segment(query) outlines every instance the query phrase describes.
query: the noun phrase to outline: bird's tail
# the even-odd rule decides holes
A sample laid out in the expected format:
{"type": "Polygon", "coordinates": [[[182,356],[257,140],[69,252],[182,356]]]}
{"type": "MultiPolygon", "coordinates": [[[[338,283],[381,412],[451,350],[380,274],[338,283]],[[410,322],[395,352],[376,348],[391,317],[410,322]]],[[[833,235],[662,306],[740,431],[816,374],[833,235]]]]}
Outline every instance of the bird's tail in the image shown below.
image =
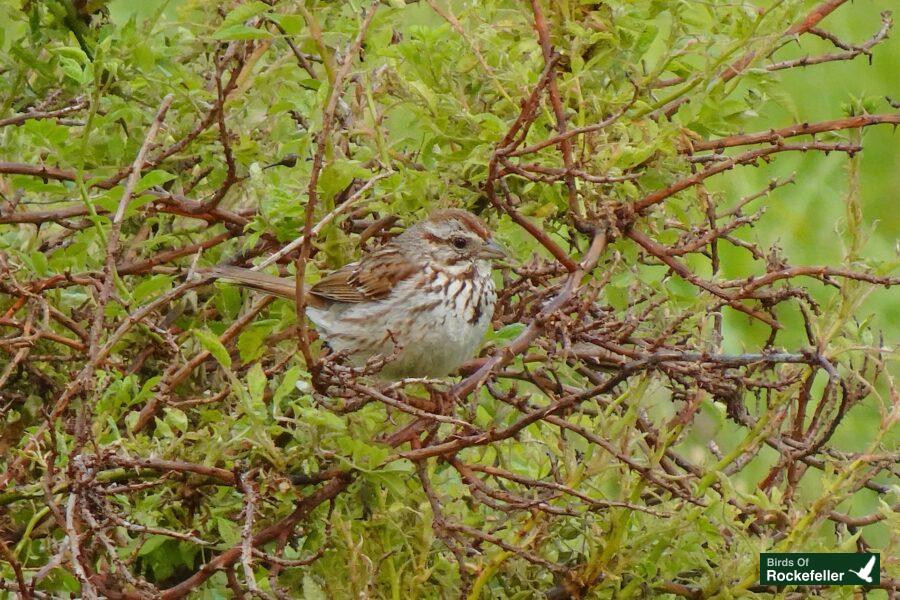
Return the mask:
{"type": "Polygon", "coordinates": [[[295,281],[290,278],[283,278],[248,269],[230,266],[217,266],[207,270],[205,274],[272,295],[294,301],[296,300],[296,292],[295,281]]]}

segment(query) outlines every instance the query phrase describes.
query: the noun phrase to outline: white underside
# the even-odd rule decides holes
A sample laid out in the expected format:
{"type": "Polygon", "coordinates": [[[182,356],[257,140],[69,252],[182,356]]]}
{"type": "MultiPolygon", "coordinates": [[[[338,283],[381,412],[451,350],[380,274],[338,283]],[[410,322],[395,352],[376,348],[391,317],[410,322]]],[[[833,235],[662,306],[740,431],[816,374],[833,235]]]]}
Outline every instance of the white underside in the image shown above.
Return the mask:
{"type": "Polygon", "coordinates": [[[423,273],[426,277],[430,275],[436,287],[446,286],[446,293],[440,296],[423,290],[416,277],[401,282],[388,297],[378,302],[360,303],[336,303],[325,309],[307,308],[307,314],[321,335],[337,353],[364,347],[363,351],[349,354],[350,362],[359,367],[375,355],[387,358],[395,351],[394,339],[400,350],[380,371],[379,376],[389,379],[412,377],[442,377],[452,372],[462,363],[472,358],[479,347],[491,320],[495,298],[489,264],[478,265],[478,275],[474,281],[455,280],[447,274],[423,273]],[[478,311],[477,302],[463,301],[471,292],[462,286],[474,286],[478,295],[485,294],[478,311]],[[442,299],[439,305],[433,306],[438,299],[442,299]]]}

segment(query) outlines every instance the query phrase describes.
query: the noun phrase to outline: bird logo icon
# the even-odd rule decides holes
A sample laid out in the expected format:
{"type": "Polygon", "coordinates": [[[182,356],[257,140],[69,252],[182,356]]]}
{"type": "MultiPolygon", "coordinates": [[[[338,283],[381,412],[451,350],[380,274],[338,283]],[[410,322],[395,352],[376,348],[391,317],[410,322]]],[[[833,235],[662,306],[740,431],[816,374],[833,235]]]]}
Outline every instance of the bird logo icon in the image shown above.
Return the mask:
{"type": "Polygon", "coordinates": [[[872,583],[872,578],[871,574],[877,558],[874,554],[866,564],[863,568],[858,571],[852,570],[854,569],[849,569],[849,572],[853,573],[859,577],[859,578],[868,583],[872,583]]]}

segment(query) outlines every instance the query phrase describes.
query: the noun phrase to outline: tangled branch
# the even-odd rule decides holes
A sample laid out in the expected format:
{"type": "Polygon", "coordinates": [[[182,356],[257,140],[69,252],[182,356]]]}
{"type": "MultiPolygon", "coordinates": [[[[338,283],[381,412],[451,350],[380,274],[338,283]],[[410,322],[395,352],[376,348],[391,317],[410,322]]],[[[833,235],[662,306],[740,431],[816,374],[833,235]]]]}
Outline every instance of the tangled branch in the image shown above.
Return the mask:
{"type": "MultiPolygon", "coordinates": [[[[32,416],[0,431],[5,456],[0,487],[0,556],[11,574],[0,586],[28,598],[49,597],[41,588],[64,570],[86,598],[182,598],[221,581],[235,595],[289,597],[283,588],[339,550],[342,568],[364,570],[365,522],[375,510],[385,531],[425,519],[424,549],[385,549],[371,572],[394,570],[393,552],[427,556],[421,571],[447,569],[432,557],[448,554],[461,596],[488,597],[494,576],[514,561],[526,570],[507,577],[555,598],[580,598],[601,585],[634,595],[652,589],[692,599],[755,590],[755,563],[698,584],[696,570],[668,570],[648,584],[623,576],[649,547],[661,556],[687,526],[705,530],[718,547],[797,550],[825,523],[865,551],[873,529],[889,519],[898,455],[884,443],[900,416],[900,399],[886,364],[892,350],[857,312],[868,292],[900,284],[888,269],[860,259],[863,233],[856,164],[865,128],[900,124],[898,113],[861,114],[752,132],[693,130],[673,116],[762,70],[769,73],[871,55],[893,27],[888,13],[872,39],[854,45],[818,27],[844,0],[822,2],[790,25],[732,44],[710,69],[680,76],[682,47],[670,49],[657,72],[598,84],[587,65],[604,51],[601,41],[562,47],[566,23],[534,0],[525,16],[534,30],[530,82],[499,81],[504,68],[463,24],[465,18],[436,0],[426,5],[473,54],[471,88],[497,90],[495,108],[465,107],[496,126],[488,139],[445,136],[387,144],[399,107],[425,103],[435,120],[459,99],[402,76],[391,61],[408,50],[379,1],[327,36],[321,21],[347,15],[302,8],[304,43],[296,41],[296,23],[266,4],[224,19],[217,43],[205,48],[202,103],[178,90],[158,99],[130,164],[54,164],[29,147],[0,165],[1,317],[0,407],[32,416]],[[516,243],[519,262],[505,266],[490,342],[453,383],[415,380],[386,384],[343,365],[308,332],[303,299],[306,280],[345,255],[345,246],[383,243],[413,212],[402,182],[465,150],[477,158],[442,179],[458,193],[516,243]],[[735,202],[706,188],[721,174],[764,165],[789,153],[842,153],[851,164],[847,209],[848,248],[840,265],[799,265],[747,235],[773,193],[807,174],[800,173],[735,202]],[[275,105],[293,130],[288,154],[248,159],[260,141],[240,121],[241,103],[252,103],[253,78],[283,77],[286,67],[297,71],[315,111],[283,98],[275,105]],[[296,275],[296,309],[267,297],[244,303],[233,289],[215,288],[197,267],[219,261],[296,275]],[[852,453],[834,442],[859,406],[878,407],[876,430],[852,453]],[[809,35],[829,42],[839,53],[775,61],[775,52],[809,35]],[[96,235],[97,261],[73,271],[64,255],[96,235]],[[278,192],[270,167],[300,200],[267,205],[278,192]],[[847,503],[864,492],[883,506],[859,515],[847,503]],[[188,557],[175,569],[159,557],[177,551],[188,557]],[[748,254],[747,267],[729,265],[734,253],[748,254]],[[735,351],[741,327],[753,346],[735,351]],[[11,248],[20,235],[30,243],[28,253],[11,248]],[[710,424],[729,433],[721,449],[710,424]],[[169,506],[147,512],[148,499],[169,506]],[[713,509],[724,520],[705,526],[713,509]],[[651,152],[635,152],[639,135],[651,152]],[[638,159],[614,162],[632,150],[638,159]]],[[[112,112],[101,91],[60,102],[54,93],[32,105],[16,96],[16,112],[0,121],[10,138],[29,127],[82,128],[112,112]]],[[[884,576],[880,587],[896,592],[896,580],[884,576]]]]}

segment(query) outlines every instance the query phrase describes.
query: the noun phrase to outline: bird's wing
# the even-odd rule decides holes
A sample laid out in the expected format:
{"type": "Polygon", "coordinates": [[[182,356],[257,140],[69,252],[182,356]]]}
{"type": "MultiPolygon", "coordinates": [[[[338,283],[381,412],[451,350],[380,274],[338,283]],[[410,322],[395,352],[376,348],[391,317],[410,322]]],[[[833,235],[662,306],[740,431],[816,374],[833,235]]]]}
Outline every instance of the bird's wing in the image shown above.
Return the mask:
{"type": "Polygon", "coordinates": [[[860,577],[865,579],[870,575],[876,561],[876,556],[873,555],[867,563],[865,567],[859,572],[860,577]]]}
{"type": "Polygon", "coordinates": [[[390,244],[363,257],[359,262],[350,264],[328,275],[310,288],[310,293],[320,298],[338,302],[357,303],[384,298],[390,293],[394,286],[416,272],[420,267],[411,261],[397,248],[390,244]]]}

